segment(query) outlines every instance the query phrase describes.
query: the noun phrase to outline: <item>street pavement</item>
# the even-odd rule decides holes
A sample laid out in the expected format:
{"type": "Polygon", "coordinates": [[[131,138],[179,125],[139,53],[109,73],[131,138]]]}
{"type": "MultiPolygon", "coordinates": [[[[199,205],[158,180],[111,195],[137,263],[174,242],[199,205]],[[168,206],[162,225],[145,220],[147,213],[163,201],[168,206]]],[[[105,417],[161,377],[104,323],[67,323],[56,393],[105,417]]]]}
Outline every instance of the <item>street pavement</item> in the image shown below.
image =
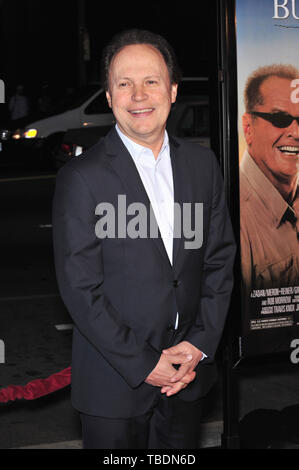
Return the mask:
{"type": "MultiPolygon", "coordinates": [[[[55,174],[7,170],[0,176],[0,205],[1,215],[0,248],[1,252],[0,275],[0,309],[1,315],[0,338],[5,344],[5,362],[0,364],[0,389],[10,385],[24,385],[33,380],[46,377],[71,365],[71,348],[72,330],[68,328],[72,321],[62,302],[58,291],[53,260],[51,218],[51,210],[55,179],[55,174]]],[[[242,447],[283,448],[298,448],[299,440],[297,425],[299,418],[299,367],[284,358],[260,364],[256,362],[241,368],[238,375],[239,389],[239,410],[242,447]]],[[[0,449],[18,448],[80,449],[82,445],[79,417],[70,402],[70,385],[63,389],[33,401],[20,400],[0,405],[0,449]]],[[[220,378],[207,400],[203,420],[199,448],[220,446],[223,423],[221,373],[220,378]]]]}

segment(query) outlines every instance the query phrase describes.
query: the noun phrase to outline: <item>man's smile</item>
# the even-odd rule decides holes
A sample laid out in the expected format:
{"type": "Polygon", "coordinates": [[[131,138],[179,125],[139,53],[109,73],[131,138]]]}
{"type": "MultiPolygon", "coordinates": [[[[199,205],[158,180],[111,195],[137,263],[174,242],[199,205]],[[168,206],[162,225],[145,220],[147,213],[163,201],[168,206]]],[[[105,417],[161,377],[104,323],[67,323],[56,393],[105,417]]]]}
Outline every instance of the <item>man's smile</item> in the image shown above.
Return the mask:
{"type": "Polygon", "coordinates": [[[139,109],[129,110],[129,113],[135,115],[140,115],[151,114],[154,110],[154,108],[142,108],[144,109],[139,109]]]}
{"type": "Polygon", "coordinates": [[[279,151],[285,155],[286,156],[295,156],[299,157],[299,146],[290,146],[284,145],[286,146],[281,146],[277,147],[279,151]]]}

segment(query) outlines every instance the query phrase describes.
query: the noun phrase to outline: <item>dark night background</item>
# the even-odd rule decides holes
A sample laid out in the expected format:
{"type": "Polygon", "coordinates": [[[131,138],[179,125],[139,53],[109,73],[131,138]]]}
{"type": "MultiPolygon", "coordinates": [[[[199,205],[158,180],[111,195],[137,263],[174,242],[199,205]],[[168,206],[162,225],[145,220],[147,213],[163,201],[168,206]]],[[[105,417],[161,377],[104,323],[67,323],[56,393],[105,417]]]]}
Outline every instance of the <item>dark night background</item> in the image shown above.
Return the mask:
{"type": "Polygon", "coordinates": [[[125,2],[106,2],[90,0],[53,0],[49,2],[38,0],[0,0],[0,41],[1,53],[0,76],[5,82],[7,99],[11,95],[16,85],[20,83],[25,85],[27,94],[33,99],[37,96],[42,85],[47,82],[53,93],[62,93],[68,87],[74,87],[99,79],[99,65],[102,48],[113,35],[121,30],[133,27],[148,29],[164,35],[173,46],[177,54],[184,76],[209,76],[216,57],[215,40],[216,14],[215,0],[195,2],[190,0],[177,1],[125,2]],[[82,60],[82,28],[84,24],[90,38],[90,60],[86,61],[82,60]]]}

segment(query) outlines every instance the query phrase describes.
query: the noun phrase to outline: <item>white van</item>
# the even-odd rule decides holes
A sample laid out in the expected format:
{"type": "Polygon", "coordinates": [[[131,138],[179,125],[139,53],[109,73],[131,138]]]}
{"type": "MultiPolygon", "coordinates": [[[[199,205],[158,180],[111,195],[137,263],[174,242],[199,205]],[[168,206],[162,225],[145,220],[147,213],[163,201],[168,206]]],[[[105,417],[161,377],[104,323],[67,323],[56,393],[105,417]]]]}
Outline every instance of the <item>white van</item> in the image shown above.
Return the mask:
{"type": "Polygon", "coordinates": [[[2,141],[9,141],[17,150],[36,149],[43,150],[43,154],[48,157],[52,156],[60,145],[67,130],[73,128],[78,128],[113,125],[114,117],[107,103],[105,93],[99,84],[92,84],[77,90],[72,94],[63,99],[51,112],[46,114],[32,115],[15,122],[15,128],[1,131],[2,141]]]}

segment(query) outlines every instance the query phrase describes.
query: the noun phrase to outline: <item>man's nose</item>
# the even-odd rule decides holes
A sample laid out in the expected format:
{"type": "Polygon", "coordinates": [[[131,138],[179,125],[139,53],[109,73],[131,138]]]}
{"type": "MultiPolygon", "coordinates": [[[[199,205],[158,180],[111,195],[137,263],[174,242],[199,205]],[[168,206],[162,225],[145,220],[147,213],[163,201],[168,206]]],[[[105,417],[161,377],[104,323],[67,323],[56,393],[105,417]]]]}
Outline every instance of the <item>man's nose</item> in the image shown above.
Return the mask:
{"type": "Polygon", "coordinates": [[[292,123],[290,125],[288,129],[288,136],[292,137],[299,140],[299,125],[298,121],[294,119],[292,123]]]}
{"type": "Polygon", "coordinates": [[[135,85],[133,90],[132,99],[136,101],[141,101],[147,98],[147,94],[145,90],[143,85],[142,84],[140,85],[135,85]]]}

